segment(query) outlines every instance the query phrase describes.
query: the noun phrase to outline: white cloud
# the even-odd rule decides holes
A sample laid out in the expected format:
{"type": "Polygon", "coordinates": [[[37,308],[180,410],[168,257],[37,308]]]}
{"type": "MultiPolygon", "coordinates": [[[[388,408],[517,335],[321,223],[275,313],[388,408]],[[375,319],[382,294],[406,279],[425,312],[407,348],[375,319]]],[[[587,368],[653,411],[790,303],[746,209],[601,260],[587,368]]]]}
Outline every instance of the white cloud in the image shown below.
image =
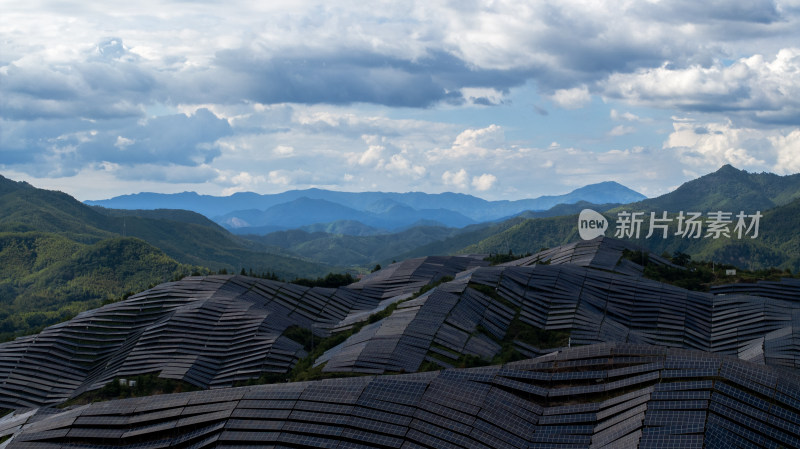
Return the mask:
{"type": "Polygon", "coordinates": [[[479,176],[473,177],[472,182],[472,186],[476,188],[479,191],[486,191],[490,189],[496,183],[497,179],[494,175],[485,173],[479,176]]]}
{"type": "Polygon", "coordinates": [[[144,181],[175,184],[191,184],[211,182],[215,181],[219,176],[219,172],[212,166],[205,164],[196,167],[192,167],[170,164],[140,164],[123,166],[111,163],[92,164],[91,170],[103,169],[108,173],[113,173],[117,178],[132,181],[144,181]]]}
{"type": "Polygon", "coordinates": [[[468,129],[459,134],[456,138],[453,145],[455,147],[477,147],[490,148],[498,146],[502,144],[504,140],[504,134],[502,128],[495,123],[485,128],[477,129],[468,129]]]}
{"type": "Polygon", "coordinates": [[[267,177],[260,175],[256,175],[249,172],[241,171],[237,172],[231,171],[227,171],[223,172],[219,172],[216,181],[219,184],[227,186],[222,191],[222,195],[226,196],[237,192],[252,191],[257,191],[261,185],[267,182],[267,177]]]}
{"type": "Polygon", "coordinates": [[[258,183],[264,182],[265,178],[262,176],[255,176],[247,172],[241,172],[236,175],[232,177],[231,181],[238,185],[244,185],[251,186],[258,183]]]}
{"type": "Polygon", "coordinates": [[[485,158],[490,152],[503,146],[505,141],[504,130],[496,124],[492,124],[485,128],[471,129],[467,129],[458,134],[449,148],[439,149],[432,151],[428,154],[429,159],[433,161],[458,159],[469,158],[467,159],[481,158],[485,158]]]}
{"type": "Polygon", "coordinates": [[[121,136],[117,136],[117,139],[114,145],[116,147],[120,149],[120,150],[124,150],[127,147],[135,143],[135,140],[126,138],[121,136]]]}
{"type": "Polygon", "coordinates": [[[367,150],[360,154],[357,160],[358,165],[365,166],[382,166],[383,162],[382,155],[385,149],[385,147],[378,145],[370,145],[367,150]]]}
{"type": "Polygon", "coordinates": [[[468,87],[461,89],[461,93],[468,102],[472,104],[477,104],[486,106],[491,105],[497,105],[502,103],[504,98],[503,92],[493,88],[474,88],[468,87]]]}
{"type": "Polygon", "coordinates": [[[273,149],[273,153],[278,156],[281,157],[287,157],[293,155],[294,151],[294,147],[287,145],[278,145],[273,149]]]}
{"type": "Polygon", "coordinates": [[[800,48],[783,48],[770,60],[759,54],[739,59],[729,66],[719,61],[707,67],[698,64],[683,68],[674,68],[668,64],[655,68],[640,69],[633,73],[614,73],[604,83],[606,97],[623,99],[637,105],[665,108],[676,108],[689,111],[724,112],[745,117],[755,122],[769,122],[782,123],[794,121],[800,112],[800,48]]]}
{"type": "Polygon", "coordinates": [[[644,120],[638,116],[629,112],[621,113],[615,109],[611,109],[610,114],[610,119],[617,121],[621,120],[635,122],[640,122],[644,120]]]}
{"type": "Polygon", "coordinates": [[[701,175],[724,164],[732,164],[738,168],[756,171],[771,171],[781,174],[791,174],[800,172],[800,128],[777,129],[773,128],[764,129],[744,127],[737,127],[730,122],[723,123],[715,122],[697,122],[689,120],[681,120],[674,123],[674,129],[664,144],[663,148],[675,152],[679,160],[692,175],[701,175]]]}
{"type": "Polygon", "coordinates": [[[800,172],[800,129],[796,129],[786,136],[779,136],[771,137],[770,141],[777,151],[777,161],[773,169],[776,173],[783,174],[792,174],[800,172]]]}
{"type": "Polygon", "coordinates": [[[631,134],[637,131],[634,127],[619,125],[610,130],[608,134],[611,136],[621,136],[631,134]]]}
{"type": "Polygon", "coordinates": [[[691,122],[675,122],[673,131],[664,144],[665,149],[676,150],[681,162],[696,169],[705,170],[713,170],[724,164],[731,164],[739,168],[758,169],[765,169],[769,164],[763,159],[771,156],[772,149],[764,147],[768,142],[768,135],[761,131],[747,128],[737,128],[729,123],[709,123],[699,124],[691,122]]]}
{"type": "Polygon", "coordinates": [[[400,154],[393,154],[384,168],[388,171],[403,175],[411,175],[416,178],[418,178],[424,175],[426,171],[425,167],[418,165],[412,165],[410,161],[400,154]]]}
{"type": "Polygon", "coordinates": [[[268,181],[269,183],[281,186],[288,186],[292,181],[290,173],[284,170],[273,170],[268,173],[268,181]]]}
{"type": "Polygon", "coordinates": [[[552,102],[565,109],[579,109],[591,102],[591,95],[586,85],[568,89],[560,89],[554,92],[550,97],[552,102]]]}
{"type": "Polygon", "coordinates": [[[786,47],[800,41],[800,9],[786,1],[695,2],[688,0],[624,2],[578,0],[518,2],[389,2],[369,9],[354,0],[243,3],[197,2],[116,2],[99,7],[68,0],[61,3],[4,3],[0,37],[0,146],[3,150],[0,168],[39,176],[81,174],[136,191],[145,187],[170,191],[183,179],[183,189],[218,193],[222,189],[246,188],[232,179],[242,171],[264,180],[252,189],[302,188],[312,185],[364,189],[433,191],[449,186],[463,190],[488,185],[478,174],[497,176],[485,195],[561,193],[581,184],[612,179],[654,192],[682,181],[684,169],[700,175],[728,162],[751,168],[797,171],[797,118],[800,114],[800,49],[786,47]],[[643,148],[609,151],[603,133],[618,137],[635,130],[643,148]],[[668,115],[691,116],[693,128],[671,129],[668,115]],[[533,111],[549,99],[561,109],[542,116],[533,111]],[[569,110],[590,105],[593,93],[606,99],[576,112],[569,110]],[[564,144],[548,149],[545,135],[564,144]],[[142,187],[124,178],[140,177],[142,187]],[[160,164],[177,174],[152,168],[160,164]]]}
{"type": "Polygon", "coordinates": [[[442,175],[442,180],[445,185],[455,187],[459,189],[466,189],[468,180],[468,175],[466,171],[462,168],[457,172],[445,171],[442,175]]]}

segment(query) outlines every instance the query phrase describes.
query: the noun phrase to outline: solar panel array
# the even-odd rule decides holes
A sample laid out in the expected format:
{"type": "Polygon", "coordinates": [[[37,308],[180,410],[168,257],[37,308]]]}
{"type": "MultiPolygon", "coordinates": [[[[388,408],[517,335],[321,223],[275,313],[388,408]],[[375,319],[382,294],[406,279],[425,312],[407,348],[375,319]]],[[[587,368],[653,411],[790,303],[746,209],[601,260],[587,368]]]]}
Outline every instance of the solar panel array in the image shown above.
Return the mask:
{"type": "MultiPolygon", "coordinates": [[[[36,335],[0,345],[0,408],[19,409],[0,420],[0,439],[9,434],[11,448],[124,447],[340,447],[423,448],[492,447],[538,448],[619,447],[660,448],[800,447],[800,284],[792,280],[721,287],[711,294],[689,291],[643,278],[641,266],[620,258],[625,250],[639,250],[627,243],[601,238],[552,249],[502,266],[489,267],[478,257],[429,257],[396,263],[350,286],[337,289],[312,288],[239,276],[196,277],[162,285],[124,301],[88,312],[36,335]],[[230,388],[233,384],[265,373],[286,373],[305,352],[300,344],[282,335],[289,326],[301,326],[321,335],[344,331],[395,302],[397,306],[390,316],[366,326],[315,361],[326,373],[361,373],[359,377],[299,383],[230,388]],[[183,380],[210,390],[94,404],[61,411],[47,407],[33,413],[23,408],[56,404],[115,379],[147,373],[183,380]],[[380,374],[417,371],[426,361],[447,369],[466,354],[489,360],[501,351],[510,325],[520,322],[539,329],[569,331],[572,348],[546,349],[524,341],[513,341],[514,349],[534,359],[499,366],[386,376],[380,374]],[[413,300],[410,294],[445,275],[456,278],[413,300]]],[[[670,264],[651,255],[650,262],[670,264]]]]}
{"type": "Polygon", "coordinates": [[[450,367],[448,360],[455,362],[464,354],[474,355],[489,360],[501,349],[498,339],[502,339],[515,313],[513,309],[467,286],[470,276],[443,285],[435,290],[418,298],[401,303],[390,316],[378,322],[367,326],[340,345],[328,351],[316,361],[317,365],[325,364],[323,372],[358,372],[362,373],[415,372],[426,359],[443,367],[450,367]]]}
{"type": "MultiPolygon", "coordinates": [[[[0,344],[0,408],[11,409],[61,403],[86,391],[100,388],[115,378],[156,373],[162,378],[183,380],[202,388],[226,387],[268,373],[285,373],[306,354],[301,344],[282,335],[289,326],[301,326],[323,336],[331,328],[346,320],[359,321],[375,310],[387,295],[406,291],[390,278],[375,276],[347,288],[309,288],[293,284],[240,276],[187,277],[179,282],[166,283],[122,301],[83,313],[68,322],[47,328],[39,334],[0,344]]],[[[467,267],[486,263],[473,257],[438,257],[414,259],[386,268],[418,287],[467,267]]]]}
{"type": "MultiPolygon", "coordinates": [[[[569,331],[572,345],[612,342],[642,343],[736,355],[745,360],[794,368],[800,367],[800,289],[797,280],[720,288],[717,292],[764,291],[764,297],[738,293],[712,294],[692,291],[646,279],[640,275],[641,269],[630,269],[621,259],[623,251],[637,249],[628,243],[605,237],[556,248],[499,266],[473,268],[464,272],[455,280],[439,287],[436,292],[399,305],[393,315],[362,330],[317,360],[318,365],[325,364],[324,372],[415,372],[425,360],[446,368],[466,353],[490,360],[502,350],[500,344],[513,317],[538,329],[569,331]],[[470,283],[489,287],[499,299],[493,299],[469,287],[470,283]]],[[[517,340],[514,347],[525,356],[538,356],[545,349],[517,340]]],[[[649,261],[670,265],[669,261],[649,254],[649,261]]]]}
{"type": "Polygon", "coordinates": [[[395,263],[364,278],[361,282],[351,285],[352,289],[363,292],[366,297],[384,299],[415,292],[423,286],[447,276],[452,277],[461,272],[480,266],[489,266],[488,262],[482,260],[483,256],[429,256],[429,257],[409,259],[401,262],[395,263]]]}
{"type": "MultiPolygon", "coordinates": [[[[627,241],[600,236],[591,240],[582,240],[569,244],[543,250],[535,254],[499,265],[500,266],[530,266],[537,263],[544,263],[561,265],[567,264],[623,273],[631,275],[641,275],[643,270],[641,265],[629,260],[621,260],[624,251],[639,252],[643,249],[627,241]]],[[[648,262],[675,267],[670,261],[654,254],[647,254],[648,262]]]]}
{"type": "Polygon", "coordinates": [[[715,286],[711,287],[711,292],[717,295],[726,294],[745,294],[759,296],[768,298],[800,301],[800,279],[792,278],[785,278],[778,281],[761,281],[754,283],[740,283],[715,286]]]}
{"type": "Polygon", "coordinates": [[[731,358],[701,352],[631,344],[600,344],[563,350],[542,357],[499,366],[391,376],[369,376],[298,383],[243,387],[96,403],[31,420],[11,440],[8,449],[107,448],[225,448],[248,447],[291,448],[305,447],[360,448],[607,448],[616,447],[667,448],[800,447],[800,381],[795,375],[731,358]]]}

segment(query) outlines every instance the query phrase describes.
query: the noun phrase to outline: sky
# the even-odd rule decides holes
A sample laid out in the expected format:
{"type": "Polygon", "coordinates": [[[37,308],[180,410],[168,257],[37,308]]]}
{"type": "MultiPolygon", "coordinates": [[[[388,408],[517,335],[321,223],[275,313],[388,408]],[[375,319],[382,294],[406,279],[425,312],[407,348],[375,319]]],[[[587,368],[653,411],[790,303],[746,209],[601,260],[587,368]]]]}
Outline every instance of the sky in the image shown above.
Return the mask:
{"type": "Polygon", "coordinates": [[[82,201],[144,191],[225,195],[243,191],[270,193],[314,187],[343,191],[462,192],[492,200],[526,198],[564,193],[587,184],[613,180],[653,198],[727,163],[751,172],[800,173],[800,0],[697,0],[407,1],[152,1],[0,0],[0,175],[71,194],[82,201]]]}

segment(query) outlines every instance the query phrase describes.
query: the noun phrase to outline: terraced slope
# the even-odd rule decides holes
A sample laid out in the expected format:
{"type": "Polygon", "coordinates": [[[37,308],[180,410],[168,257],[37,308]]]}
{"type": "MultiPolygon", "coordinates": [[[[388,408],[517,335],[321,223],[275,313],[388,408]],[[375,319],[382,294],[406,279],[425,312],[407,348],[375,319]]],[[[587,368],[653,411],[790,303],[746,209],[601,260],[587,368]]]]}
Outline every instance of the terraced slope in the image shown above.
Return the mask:
{"type": "MultiPolygon", "coordinates": [[[[734,355],[746,360],[795,368],[800,367],[800,304],[795,297],[761,296],[734,293],[721,295],[692,291],[640,277],[641,267],[632,262],[621,259],[624,250],[634,248],[628,244],[611,239],[599,238],[550,250],[501,266],[476,268],[463,273],[454,280],[416,299],[400,303],[389,317],[365,327],[317,360],[325,372],[377,373],[420,370],[427,363],[440,367],[464,365],[467,357],[477,357],[483,364],[521,356],[535,356],[556,345],[584,345],[606,342],[642,343],[734,355]]],[[[797,281],[787,280],[777,285],[797,293],[797,281]]],[[[670,263],[651,254],[650,261],[665,264],[670,263]]]]}
{"type": "Polygon", "coordinates": [[[602,344],[567,349],[534,359],[497,366],[392,376],[373,376],[299,383],[267,385],[113,401],[85,406],[59,413],[23,414],[7,418],[6,428],[24,426],[9,444],[8,449],[86,447],[156,448],[257,447],[287,448],[310,447],[349,448],[672,448],[800,447],[800,381],[792,374],[723,356],[646,345],[602,344]]]}
{"type": "MultiPolygon", "coordinates": [[[[556,248],[500,266],[489,266],[477,257],[425,258],[396,263],[350,286],[337,289],[310,288],[241,276],[194,277],[162,285],[129,299],[90,312],[31,337],[0,345],[0,408],[17,409],[0,420],[0,439],[10,448],[124,447],[129,448],[185,447],[482,448],[661,448],[800,447],[800,285],[794,280],[717,287],[714,293],[693,292],[643,278],[641,266],[620,258],[630,244],[601,238],[556,248]],[[235,383],[270,373],[285,373],[307,352],[288,329],[305,328],[321,336],[346,331],[384,308],[386,317],[364,326],[315,361],[324,373],[359,377],[231,388],[235,383]],[[152,373],[188,382],[208,391],[110,401],[60,410],[47,407],[109,383],[116,378],[152,373]],[[454,278],[414,298],[411,293],[446,276],[454,278]],[[459,370],[451,365],[491,365],[459,370]]],[[[669,264],[666,260],[651,256],[650,262],[669,264]]]]}
{"type": "Polygon", "coordinates": [[[451,275],[467,267],[487,264],[479,259],[466,257],[440,257],[411,260],[387,268],[390,279],[377,274],[349,287],[336,289],[303,287],[293,284],[241,276],[188,277],[180,281],[163,284],[122,301],[83,313],[70,321],[47,328],[39,334],[0,344],[0,408],[10,409],[59,404],[84,392],[100,388],[115,378],[156,373],[162,378],[180,380],[202,388],[225,387],[270,373],[286,373],[306,354],[302,344],[287,337],[284,331],[295,326],[322,335],[345,320],[357,321],[397,294],[406,294],[446,275],[451,275]]]}

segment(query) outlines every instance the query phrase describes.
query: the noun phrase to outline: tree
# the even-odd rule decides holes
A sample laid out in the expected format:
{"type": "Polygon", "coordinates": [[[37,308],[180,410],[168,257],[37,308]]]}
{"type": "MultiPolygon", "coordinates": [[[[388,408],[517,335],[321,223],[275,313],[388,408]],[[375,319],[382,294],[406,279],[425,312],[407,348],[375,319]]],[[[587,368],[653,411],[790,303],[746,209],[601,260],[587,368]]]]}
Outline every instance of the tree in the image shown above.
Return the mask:
{"type": "Polygon", "coordinates": [[[681,266],[685,266],[689,263],[691,259],[690,255],[676,250],[672,257],[672,262],[677,265],[681,266]]]}

